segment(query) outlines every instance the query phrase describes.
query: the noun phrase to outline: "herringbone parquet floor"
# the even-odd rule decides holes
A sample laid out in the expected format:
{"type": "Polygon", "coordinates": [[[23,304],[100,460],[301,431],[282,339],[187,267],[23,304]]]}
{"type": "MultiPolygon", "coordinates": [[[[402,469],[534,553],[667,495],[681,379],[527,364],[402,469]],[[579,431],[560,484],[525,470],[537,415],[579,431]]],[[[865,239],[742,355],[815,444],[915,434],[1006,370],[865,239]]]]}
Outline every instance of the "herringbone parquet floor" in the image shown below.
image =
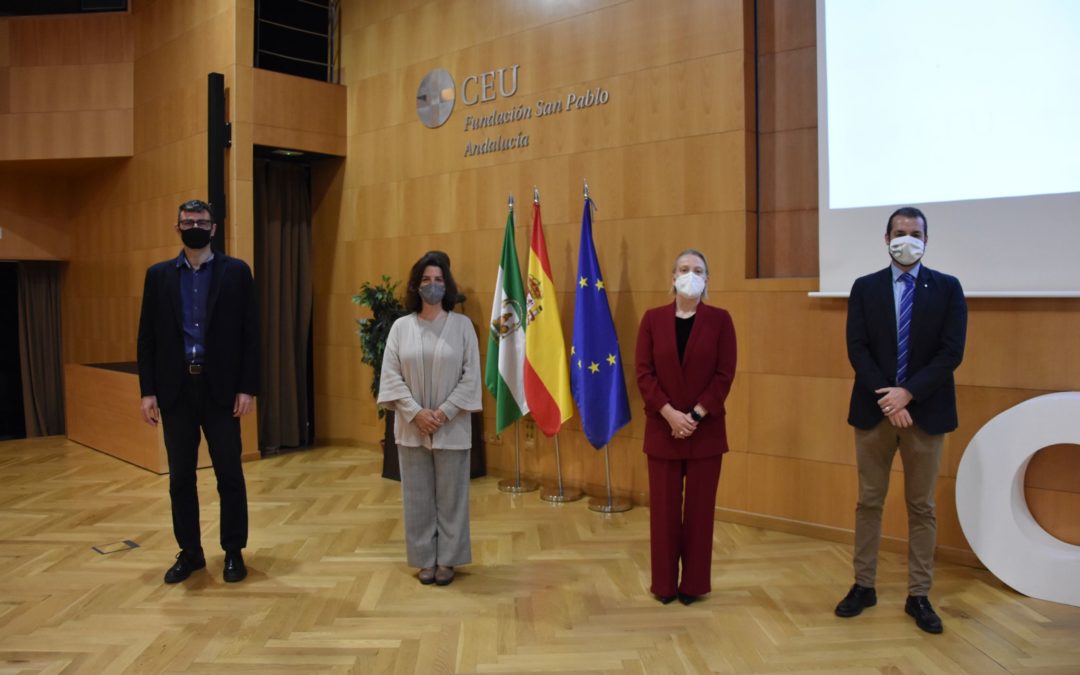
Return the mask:
{"type": "Polygon", "coordinates": [[[380,456],[366,449],[331,447],[247,463],[252,529],[246,582],[227,585],[221,581],[221,553],[215,551],[217,503],[210,470],[199,472],[209,569],[174,587],[160,583],[176,549],[169,528],[167,480],[60,438],[0,443],[0,673],[548,673],[1080,673],[1080,609],[1027,599],[1005,588],[985,571],[940,563],[933,597],[947,625],[943,636],[923,635],[903,612],[906,571],[902,555],[882,554],[878,605],[852,621],[835,618],[831,609],[850,584],[849,549],[834,543],[723,523],[716,524],[712,596],[692,607],[659,605],[648,595],[648,513],[644,507],[610,517],[590,512],[583,502],[556,506],[540,501],[535,493],[513,497],[497,491],[495,478],[473,481],[472,516],[475,560],[449,588],[420,586],[404,562],[399,485],[379,478],[380,456]],[[104,555],[94,550],[127,540],[138,547],[104,555]]]}

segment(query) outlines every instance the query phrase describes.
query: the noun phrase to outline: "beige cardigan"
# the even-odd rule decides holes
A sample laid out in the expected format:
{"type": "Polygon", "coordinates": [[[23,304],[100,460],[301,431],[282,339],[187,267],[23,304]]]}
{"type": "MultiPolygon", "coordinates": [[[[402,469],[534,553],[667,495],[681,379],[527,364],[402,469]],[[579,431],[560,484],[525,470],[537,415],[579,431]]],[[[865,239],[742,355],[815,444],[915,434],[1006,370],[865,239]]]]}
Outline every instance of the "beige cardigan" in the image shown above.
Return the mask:
{"type": "Polygon", "coordinates": [[[423,407],[417,400],[426,398],[422,392],[425,380],[421,332],[416,312],[399,318],[392,326],[388,336],[383,359],[380,388],[377,401],[380,406],[395,411],[395,441],[399,445],[440,449],[470,449],[472,445],[471,412],[480,411],[482,404],[478,343],[473,325],[464,315],[450,311],[436,344],[431,379],[434,390],[432,400],[443,402],[438,406],[450,420],[432,435],[423,434],[412,420],[423,407]]]}

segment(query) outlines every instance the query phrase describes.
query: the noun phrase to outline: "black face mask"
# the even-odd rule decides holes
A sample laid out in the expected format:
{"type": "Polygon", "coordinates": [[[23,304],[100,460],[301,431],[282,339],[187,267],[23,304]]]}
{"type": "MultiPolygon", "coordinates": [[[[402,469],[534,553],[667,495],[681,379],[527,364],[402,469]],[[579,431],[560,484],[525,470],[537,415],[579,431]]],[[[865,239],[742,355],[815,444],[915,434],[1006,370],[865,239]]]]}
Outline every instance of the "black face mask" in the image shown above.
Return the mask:
{"type": "Polygon", "coordinates": [[[212,237],[210,230],[204,230],[200,228],[194,227],[190,229],[180,231],[182,241],[185,246],[192,249],[202,249],[209,245],[212,237]]]}

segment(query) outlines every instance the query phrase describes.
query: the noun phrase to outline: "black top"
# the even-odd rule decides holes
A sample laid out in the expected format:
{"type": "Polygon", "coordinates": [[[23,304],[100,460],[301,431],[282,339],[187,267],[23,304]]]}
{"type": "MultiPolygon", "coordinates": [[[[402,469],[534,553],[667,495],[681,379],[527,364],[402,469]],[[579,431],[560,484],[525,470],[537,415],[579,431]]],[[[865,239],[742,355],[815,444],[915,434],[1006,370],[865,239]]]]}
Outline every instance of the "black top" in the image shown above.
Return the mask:
{"type": "Polygon", "coordinates": [[[676,317],[676,340],[680,364],[683,360],[684,352],[689,339],[695,316],[695,315],[685,318],[676,317]]]}

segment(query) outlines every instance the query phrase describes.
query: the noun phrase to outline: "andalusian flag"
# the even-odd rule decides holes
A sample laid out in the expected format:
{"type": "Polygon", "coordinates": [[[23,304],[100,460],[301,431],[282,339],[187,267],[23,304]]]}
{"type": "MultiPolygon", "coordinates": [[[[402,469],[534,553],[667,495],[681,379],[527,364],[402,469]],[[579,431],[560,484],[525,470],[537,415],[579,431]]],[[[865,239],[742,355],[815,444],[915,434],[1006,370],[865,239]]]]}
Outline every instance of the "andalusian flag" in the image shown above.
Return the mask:
{"type": "Polygon", "coordinates": [[[500,432],[509,425],[529,412],[525,396],[523,375],[526,345],[524,319],[525,299],[515,245],[513,211],[511,206],[506,224],[501,260],[497,278],[492,308],[485,371],[485,385],[496,400],[496,433],[500,432]]]}
{"type": "Polygon", "coordinates": [[[527,316],[525,378],[525,394],[531,414],[540,430],[549,437],[557,434],[563,422],[572,416],[572,403],[565,345],[551,269],[542,227],[539,202],[534,200],[534,219],[528,263],[527,288],[527,316]]]}

